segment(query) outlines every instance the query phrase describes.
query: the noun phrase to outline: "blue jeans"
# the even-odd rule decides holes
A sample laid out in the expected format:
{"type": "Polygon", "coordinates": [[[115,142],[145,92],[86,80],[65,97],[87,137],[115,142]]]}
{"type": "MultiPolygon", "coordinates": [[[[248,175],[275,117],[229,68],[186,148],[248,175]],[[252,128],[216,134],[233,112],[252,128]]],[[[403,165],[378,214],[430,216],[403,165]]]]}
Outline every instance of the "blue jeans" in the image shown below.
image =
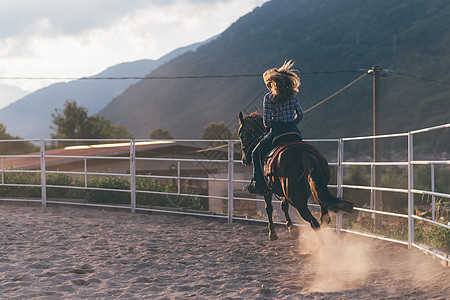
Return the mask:
{"type": "Polygon", "coordinates": [[[274,138],[284,133],[291,132],[296,132],[300,133],[298,128],[296,122],[272,122],[271,127],[269,132],[266,136],[262,138],[260,142],[255,148],[252,153],[253,171],[253,176],[255,183],[256,189],[260,190],[264,189],[266,185],[265,184],[264,177],[261,165],[261,158],[265,157],[272,148],[272,143],[274,138]]]}

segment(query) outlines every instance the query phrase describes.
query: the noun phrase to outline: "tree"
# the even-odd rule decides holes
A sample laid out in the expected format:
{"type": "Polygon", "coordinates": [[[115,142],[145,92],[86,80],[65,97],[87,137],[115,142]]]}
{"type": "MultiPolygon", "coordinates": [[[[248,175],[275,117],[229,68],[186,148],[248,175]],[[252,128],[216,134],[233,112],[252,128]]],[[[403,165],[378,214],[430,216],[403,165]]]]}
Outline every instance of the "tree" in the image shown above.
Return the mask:
{"type": "MultiPolygon", "coordinates": [[[[203,131],[202,134],[202,139],[213,140],[215,139],[220,140],[227,140],[236,138],[234,136],[222,120],[220,123],[214,122],[210,123],[209,125],[205,126],[203,131]]],[[[208,145],[213,146],[222,146],[224,142],[209,142],[208,145]]]]}
{"type": "Polygon", "coordinates": [[[226,140],[233,139],[233,135],[223,121],[219,122],[221,123],[213,122],[206,126],[205,127],[202,133],[202,139],[215,139],[226,140]]]}
{"type": "Polygon", "coordinates": [[[110,120],[98,115],[88,117],[88,110],[82,106],[78,107],[76,101],[77,100],[67,100],[64,105],[64,109],[63,110],[55,108],[55,113],[50,114],[53,118],[52,122],[55,126],[51,126],[51,128],[56,130],[56,134],[51,134],[51,137],[57,139],[96,139],[119,138],[129,138],[130,135],[127,129],[122,125],[113,125],[110,120]]]}
{"type": "Polygon", "coordinates": [[[121,124],[117,125],[113,125],[110,120],[98,115],[93,116],[89,117],[86,127],[88,133],[89,138],[108,138],[112,139],[117,138],[127,138],[131,137],[127,129],[121,124]]]}
{"type": "Polygon", "coordinates": [[[78,107],[76,101],[77,100],[67,100],[64,105],[64,109],[63,110],[55,108],[55,113],[52,113],[51,116],[53,118],[52,122],[56,127],[51,126],[51,128],[56,130],[56,134],[51,134],[51,138],[69,138],[73,139],[80,138],[86,138],[86,125],[88,121],[88,110],[82,106],[78,107]]]}
{"type": "Polygon", "coordinates": [[[12,139],[13,137],[9,134],[6,132],[6,126],[4,124],[0,123],[0,139],[4,140],[5,139],[12,139]]]}
{"type": "Polygon", "coordinates": [[[152,139],[173,139],[173,138],[168,130],[160,129],[162,128],[158,128],[151,132],[149,137],[152,139]]]}
{"type": "MultiPolygon", "coordinates": [[[[20,154],[32,152],[37,150],[38,148],[35,147],[32,143],[24,141],[15,141],[13,142],[4,142],[0,143],[0,154],[20,154]]],[[[13,140],[20,139],[20,137],[10,135],[6,130],[7,130],[5,125],[1,123],[0,124],[0,140],[13,140]]]]}

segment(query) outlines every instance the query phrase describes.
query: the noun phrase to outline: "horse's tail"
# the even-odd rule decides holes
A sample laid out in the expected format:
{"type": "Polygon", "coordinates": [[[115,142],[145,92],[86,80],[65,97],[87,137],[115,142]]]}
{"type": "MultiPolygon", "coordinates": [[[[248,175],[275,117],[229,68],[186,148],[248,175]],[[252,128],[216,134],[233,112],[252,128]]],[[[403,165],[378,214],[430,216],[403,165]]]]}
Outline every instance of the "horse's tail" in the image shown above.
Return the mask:
{"type": "Polygon", "coordinates": [[[307,176],[307,180],[313,199],[323,206],[336,213],[340,212],[344,212],[351,213],[353,210],[353,203],[351,202],[334,197],[329,191],[320,168],[319,162],[315,158],[310,156],[303,157],[303,164],[305,171],[305,175],[307,176]]]}

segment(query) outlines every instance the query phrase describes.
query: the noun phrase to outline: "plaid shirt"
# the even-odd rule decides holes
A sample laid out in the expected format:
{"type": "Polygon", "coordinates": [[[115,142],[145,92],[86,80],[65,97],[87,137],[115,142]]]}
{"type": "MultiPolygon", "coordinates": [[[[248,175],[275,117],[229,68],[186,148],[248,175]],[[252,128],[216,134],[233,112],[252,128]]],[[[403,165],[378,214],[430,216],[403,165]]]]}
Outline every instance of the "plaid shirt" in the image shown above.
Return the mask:
{"type": "Polygon", "coordinates": [[[263,107],[263,114],[264,122],[265,126],[270,126],[272,122],[290,122],[295,121],[299,122],[303,117],[303,111],[298,100],[295,95],[289,100],[285,102],[281,103],[275,103],[271,101],[272,95],[271,91],[264,96],[263,107]]]}

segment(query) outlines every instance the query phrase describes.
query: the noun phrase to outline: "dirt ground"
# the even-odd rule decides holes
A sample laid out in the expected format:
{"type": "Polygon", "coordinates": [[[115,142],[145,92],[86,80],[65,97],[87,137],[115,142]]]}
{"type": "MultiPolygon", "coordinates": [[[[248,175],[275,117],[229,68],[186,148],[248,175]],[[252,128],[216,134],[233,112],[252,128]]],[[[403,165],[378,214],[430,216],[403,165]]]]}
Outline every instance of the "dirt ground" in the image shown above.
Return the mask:
{"type": "Polygon", "coordinates": [[[265,225],[241,223],[228,224],[223,221],[210,218],[141,213],[133,214],[126,211],[103,210],[99,208],[53,207],[31,207],[1,204],[0,212],[0,297],[11,299],[156,299],[218,299],[448,299],[450,294],[450,268],[416,250],[408,250],[405,246],[347,234],[338,236],[330,230],[322,230],[319,235],[309,229],[301,228],[299,239],[293,239],[284,227],[276,227],[280,240],[269,242],[265,225]]]}

